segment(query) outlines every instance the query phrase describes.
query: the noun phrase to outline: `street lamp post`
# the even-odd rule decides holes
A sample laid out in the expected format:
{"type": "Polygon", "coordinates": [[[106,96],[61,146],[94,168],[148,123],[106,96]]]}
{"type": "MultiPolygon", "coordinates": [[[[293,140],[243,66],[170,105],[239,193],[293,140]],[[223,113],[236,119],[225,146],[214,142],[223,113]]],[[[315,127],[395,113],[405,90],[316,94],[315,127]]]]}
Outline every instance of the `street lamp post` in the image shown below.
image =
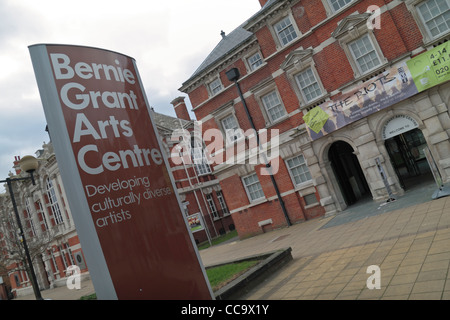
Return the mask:
{"type": "MultiPolygon", "coordinates": [[[[237,88],[240,98],[242,102],[248,119],[254,131],[255,131],[256,139],[258,147],[260,147],[259,135],[247,106],[246,102],[243,96],[238,80],[240,76],[239,70],[237,68],[233,68],[226,72],[227,80],[234,82],[237,88]]],[[[265,165],[269,172],[270,178],[276,192],[278,200],[281,206],[287,225],[291,226],[292,224],[288,215],[288,213],[283,200],[282,199],[278,186],[272,172],[270,163],[265,159],[266,162],[265,165]]]]}
{"type": "Polygon", "coordinates": [[[5,180],[1,180],[0,183],[7,183],[8,188],[10,195],[13,208],[19,229],[25,253],[29,271],[29,275],[35,296],[37,300],[43,300],[40,292],[35,273],[31,257],[29,251],[25,235],[19,215],[12,185],[12,181],[19,181],[31,179],[34,186],[35,184],[33,173],[38,167],[38,163],[37,159],[32,156],[25,156],[20,160],[19,164],[22,170],[30,174],[30,177],[16,178],[8,178],[5,180]]]}

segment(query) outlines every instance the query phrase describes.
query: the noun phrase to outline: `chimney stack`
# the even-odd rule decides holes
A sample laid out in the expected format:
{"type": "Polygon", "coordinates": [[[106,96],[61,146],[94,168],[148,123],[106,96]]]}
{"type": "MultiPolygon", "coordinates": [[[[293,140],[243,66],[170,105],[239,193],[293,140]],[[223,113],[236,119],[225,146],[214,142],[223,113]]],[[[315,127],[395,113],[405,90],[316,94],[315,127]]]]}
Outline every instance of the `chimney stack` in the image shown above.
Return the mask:
{"type": "Polygon", "coordinates": [[[15,159],[13,163],[14,164],[13,168],[15,169],[16,175],[20,174],[21,171],[19,163],[21,158],[19,157],[21,156],[15,156],[15,159]]]}
{"type": "Polygon", "coordinates": [[[181,119],[189,121],[191,121],[190,116],[188,112],[187,107],[184,101],[186,99],[183,97],[179,97],[175,99],[170,103],[174,106],[175,112],[178,118],[181,119]]]}

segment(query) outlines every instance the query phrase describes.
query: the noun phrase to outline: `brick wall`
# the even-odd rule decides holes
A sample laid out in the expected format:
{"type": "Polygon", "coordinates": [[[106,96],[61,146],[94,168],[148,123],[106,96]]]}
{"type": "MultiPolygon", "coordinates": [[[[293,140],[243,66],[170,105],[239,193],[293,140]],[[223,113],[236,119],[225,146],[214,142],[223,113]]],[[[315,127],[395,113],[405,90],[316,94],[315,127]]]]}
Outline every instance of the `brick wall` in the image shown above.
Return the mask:
{"type": "MultiPolygon", "coordinates": [[[[238,98],[237,89],[226,79],[225,72],[234,67],[239,69],[241,76],[240,84],[255,125],[259,129],[265,128],[266,124],[260,104],[251,90],[257,85],[272,77],[287,113],[292,113],[291,117],[274,125],[270,129],[279,129],[281,133],[289,131],[303,123],[303,113],[297,111],[301,108],[300,101],[286,74],[279,68],[291,51],[301,48],[322,48],[313,54],[314,65],[324,89],[335,97],[341,94],[337,90],[354,80],[354,72],[342,46],[331,35],[341,21],[350,14],[366,12],[370,5],[384,6],[390,2],[392,7],[381,15],[381,29],[373,31],[375,38],[385,58],[390,61],[406,55],[422,45],[422,36],[410,12],[404,3],[397,4],[389,0],[376,0],[356,1],[324,23],[328,18],[321,0],[302,0],[295,3],[290,11],[301,34],[306,36],[277,51],[276,43],[268,25],[255,28],[254,33],[265,63],[262,67],[248,75],[242,58],[234,59],[218,73],[225,89],[214,97],[209,97],[205,83],[188,92],[198,120],[209,117],[214,110],[234,99],[238,98]],[[327,40],[327,45],[320,45],[327,40]],[[313,27],[315,32],[309,32],[313,27]]],[[[259,205],[251,206],[240,178],[237,174],[219,181],[230,210],[237,210],[232,216],[240,236],[244,237],[278,227],[286,225],[278,200],[268,201],[259,205]],[[258,221],[272,219],[274,223],[263,228],[258,226],[258,221]]],[[[293,222],[298,222],[324,215],[324,208],[319,205],[306,206],[305,201],[298,192],[291,192],[294,187],[283,161],[281,160],[280,172],[275,176],[281,192],[289,193],[283,197],[293,222]]],[[[242,101],[234,105],[235,112],[240,128],[245,131],[251,127],[243,108],[242,101]]],[[[268,176],[259,176],[266,197],[273,197],[275,193],[268,176]]],[[[215,120],[211,118],[203,124],[203,130],[211,128],[219,129],[215,120]]],[[[316,190],[316,199],[320,201],[319,195],[316,190]]],[[[269,18],[270,23],[276,22],[269,18]]]]}

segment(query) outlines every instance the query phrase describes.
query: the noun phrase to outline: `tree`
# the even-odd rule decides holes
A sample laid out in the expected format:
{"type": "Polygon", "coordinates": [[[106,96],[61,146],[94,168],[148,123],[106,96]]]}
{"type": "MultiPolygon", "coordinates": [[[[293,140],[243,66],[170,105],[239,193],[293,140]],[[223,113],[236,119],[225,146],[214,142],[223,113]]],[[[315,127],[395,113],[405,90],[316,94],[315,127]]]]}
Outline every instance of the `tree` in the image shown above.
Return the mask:
{"type": "MultiPolygon", "coordinates": [[[[8,193],[0,195],[0,274],[17,271],[26,271],[28,277],[30,280],[30,272],[23,244],[23,239],[14,214],[11,199],[8,193]]],[[[57,231],[54,227],[38,233],[34,227],[32,219],[32,213],[28,208],[24,208],[24,204],[17,200],[17,205],[24,235],[26,237],[29,253],[34,266],[37,260],[41,258],[43,253],[49,248],[50,244],[54,238],[57,231]]],[[[19,200],[19,196],[15,192],[15,198],[19,200]]]]}

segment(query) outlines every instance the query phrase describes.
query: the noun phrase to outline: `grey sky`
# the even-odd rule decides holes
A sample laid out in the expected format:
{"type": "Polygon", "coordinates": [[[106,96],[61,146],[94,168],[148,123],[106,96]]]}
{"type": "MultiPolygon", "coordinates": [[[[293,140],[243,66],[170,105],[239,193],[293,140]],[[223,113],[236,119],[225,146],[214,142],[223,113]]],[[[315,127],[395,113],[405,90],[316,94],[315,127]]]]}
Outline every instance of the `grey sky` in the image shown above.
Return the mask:
{"type": "MultiPolygon", "coordinates": [[[[135,58],[150,104],[159,112],[170,115],[175,115],[170,101],[183,94],[178,90],[221,39],[221,30],[229,33],[261,8],[258,0],[178,0],[166,1],[144,0],[79,0],[75,1],[55,0],[0,0],[0,7],[0,104],[0,179],[4,179],[12,169],[13,157],[32,154],[50,139],[44,130],[46,123],[27,46],[38,43],[50,43],[84,45],[113,50],[135,58]]],[[[0,193],[5,190],[0,185],[0,193]]]]}

